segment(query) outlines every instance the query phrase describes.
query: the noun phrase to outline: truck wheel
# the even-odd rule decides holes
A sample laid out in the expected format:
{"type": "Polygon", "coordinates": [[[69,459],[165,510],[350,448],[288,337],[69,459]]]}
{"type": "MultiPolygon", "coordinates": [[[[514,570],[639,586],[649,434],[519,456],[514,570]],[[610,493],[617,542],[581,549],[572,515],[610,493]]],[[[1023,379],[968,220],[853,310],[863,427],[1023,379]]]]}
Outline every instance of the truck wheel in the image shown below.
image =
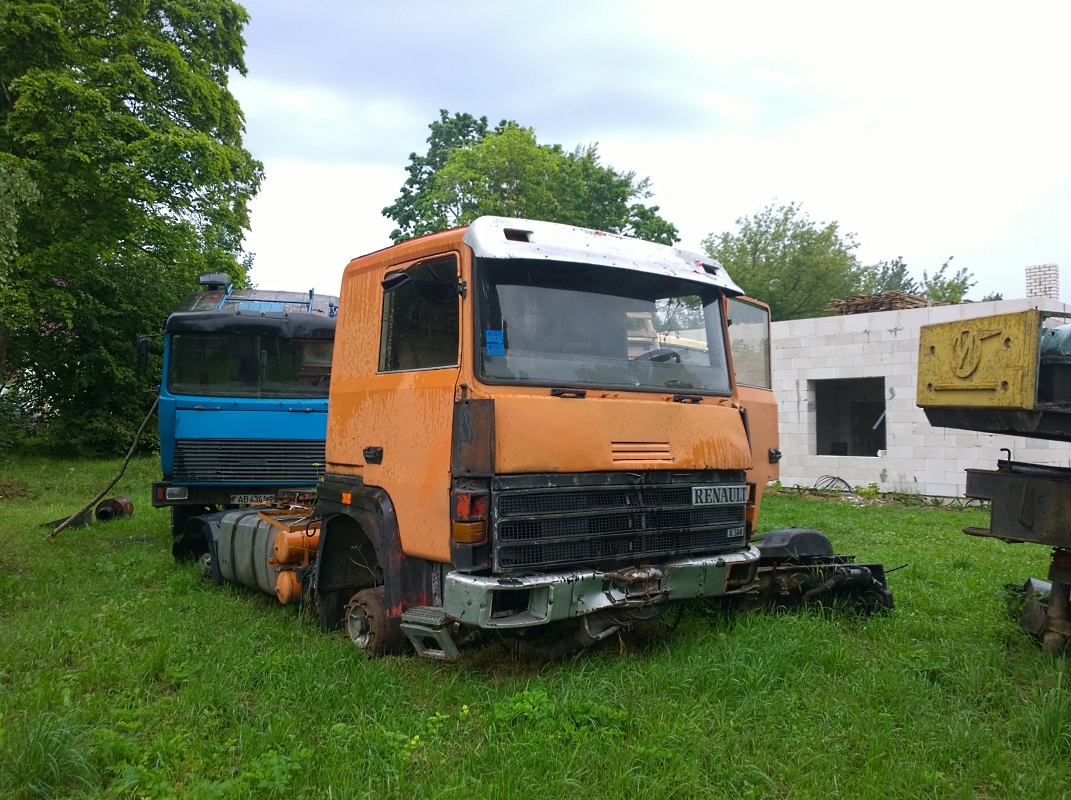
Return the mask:
{"type": "Polygon", "coordinates": [[[379,655],[400,652],[406,641],[406,635],[401,631],[399,618],[386,616],[385,595],[383,585],[356,592],[344,608],[343,617],[347,634],[359,649],[370,654],[379,655]]]}
{"type": "Polygon", "coordinates": [[[185,535],[187,524],[190,520],[210,510],[205,506],[171,506],[172,550],[175,560],[180,561],[195,560],[203,554],[208,552],[208,543],[202,534],[185,535]]]}

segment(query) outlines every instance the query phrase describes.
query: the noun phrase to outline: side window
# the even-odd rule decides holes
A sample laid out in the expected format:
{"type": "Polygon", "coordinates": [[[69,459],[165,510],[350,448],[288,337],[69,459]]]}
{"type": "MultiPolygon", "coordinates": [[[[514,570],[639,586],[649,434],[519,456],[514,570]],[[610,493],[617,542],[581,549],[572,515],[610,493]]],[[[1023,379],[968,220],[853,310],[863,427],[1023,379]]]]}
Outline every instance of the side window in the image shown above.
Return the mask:
{"type": "Polygon", "coordinates": [[[733,357],[736,382],[740,385],[764,389],[771,389],[769,311],[763,306],[737,298],[730,298],[728,302],[729,336],[733,357]]]}
{"type": "Polygon", "coordinates": [[[457,260],[454,255],[417,264],[405,270],[388,273],[383,282],[384,290],[379,367],[380,372],[413,370],[452,366],[458,364],[458,345],[460,321],[457,260]]]}

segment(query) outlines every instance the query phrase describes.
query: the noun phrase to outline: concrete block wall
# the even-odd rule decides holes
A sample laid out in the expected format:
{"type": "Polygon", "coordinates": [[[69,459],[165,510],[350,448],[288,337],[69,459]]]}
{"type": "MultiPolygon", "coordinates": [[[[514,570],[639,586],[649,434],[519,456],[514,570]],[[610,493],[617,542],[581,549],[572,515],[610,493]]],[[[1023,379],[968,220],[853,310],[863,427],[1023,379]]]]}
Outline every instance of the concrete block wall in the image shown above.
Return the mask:
{"type": "Polygon", "coordinates": [[[784,454],[779,467],[782,485],[812,486],[823,476],[834,475],[854,486],[877,484],[882,491],[897,491],[956,498],[965,492],[965,468],[994,468],[1003,448],[1010,448],[1016,460],[1071,467],[1071,444],[933,427],[915,403],[919,329],[927,324],[1035,309],[1069,314],[1071,307],[1053,298],[1036,298],[943,306],[772,323],[772,385],[778,400],[780,447],[784,454]],[[884,377],[886,399],[886,449],[876,457],[817,456],[815,392],[811,380],[884,377]]]}

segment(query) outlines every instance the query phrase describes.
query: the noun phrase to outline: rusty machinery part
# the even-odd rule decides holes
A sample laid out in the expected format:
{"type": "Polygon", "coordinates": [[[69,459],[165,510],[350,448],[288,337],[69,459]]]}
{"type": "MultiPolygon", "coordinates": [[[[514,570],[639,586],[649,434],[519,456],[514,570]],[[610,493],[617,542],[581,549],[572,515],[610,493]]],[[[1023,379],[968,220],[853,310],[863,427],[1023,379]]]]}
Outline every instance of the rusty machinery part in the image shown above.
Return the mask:
{"type": "Polygon", "coordinates": [[[280,603],[285,605],[289,603],[293,600],[301,596],[301,582],[295,570],[280,570],[276,583],[276,596],[280,603]]]}
{"type": "Polygon", "coordinates": [[[1053,582],[1044,627],[1042,631],[1042,645],[1045,652],[1051,655],[1059,655],[1064,649],[1068,640],[1071,636],[1071,620],[1069,620],[1069,608],[1071,608],[1071,585],[1060,582],[1053,582]]]}
{"type": "Polygon", "coordinates": [[[869,567],[860,565],[848,564],[833,567],[831,576],[817,586],[803,592],[804,603],[817,600],[825,596],[848,599],[853,605],[862,605],[863,609],[871,613],[880,610],[891,610],[894,605],[892,595],[888,588],[874,576],[869,567]]]}
{"type": "Polygon", "coordinates": [[[276,536],[273,546],[277,562],[281,564],[308,564],[310,559],[314,557],[319,541],[320,531],[318,527],[310,527],[302,529],[282,529],[276,536]]]}
{"type": "Polygon", "coordinates": [[[401,652],[406,645],[407,639],[400,626],[400,619],[388,617],[386,613],[385,594],[383,585],[361,590],[355,593],[343,609],[343,616],[346,632],[358,649],[373,655],[383,655],[401,652]]]}
{"type": "Polygon", "coordinates": [[[97,520],[101,522],[109,521],[116,518],[129,516],[133,514],[134,508],[132,501],[125,497],[119,496],[101,501],[95,508],[95,515],[97,520]]]}
{"type": "Polygon", "coordinates": [[[315,562],[316,546],[319,540],[319,519],[309,519],[305,509],[277,509],[264,506],[251,506],[241,509],[208,514],[190,521],[188,529],[198,520],[210,553],[210,572],[214,583],[226,581],[258,590],[275,597],[284,604],[299,598],[302,593],[301,583],[310,564],[315,562]]]}
{"type": "Polygon", "coordinates": [[[728,599],[727,609],[747,611],[763,608],[791,608],[814,603],[828,604],[848,610],[868,614],[892,610],[894,606],[893,597],[885,582],[883,566],[879,564],[856,564],[853,556],[837,556],[830,557],[802,557],[789,563],[763,564],[758,568],[756,584],[748,591],[728,599]]]}
{"type": "Polygon", "coordinates": [[[1060,618],[1061,607],[1071,603],[1071,586],[1058,582],[1050,582],[1032,578],[1021,585],[1009,584],[1005,586],[1010,612],[1017,618],[1021,629],[1039,641],[1046,652],[1053,656],[1061,654],[1065,647],[1070,632],[1066,618],[1060,618]]]}
{"type": "Polygon", "coordinates": [[[834,554],[831,542],[823,533],[812,529],[791,528],[775,530],[765,535],[756,543],[762,555],[753,587],[722,605],[741,610],[772,606],[789,607],[815,602],[830,602],[867,614],[894,608],[893,597],[887,586],[884,567],[880,564],[856,564],[854,556],[834,554]]]}
{"type": "Polygon", "coordinates": [[[1044,623],[1040,632],[1043,650],[1050,655],[1059,655],[1064,649],[1071,635],[1071,552],[1062,548],[1054,548],[1049,569],[1050,590],[1044,623]]]}

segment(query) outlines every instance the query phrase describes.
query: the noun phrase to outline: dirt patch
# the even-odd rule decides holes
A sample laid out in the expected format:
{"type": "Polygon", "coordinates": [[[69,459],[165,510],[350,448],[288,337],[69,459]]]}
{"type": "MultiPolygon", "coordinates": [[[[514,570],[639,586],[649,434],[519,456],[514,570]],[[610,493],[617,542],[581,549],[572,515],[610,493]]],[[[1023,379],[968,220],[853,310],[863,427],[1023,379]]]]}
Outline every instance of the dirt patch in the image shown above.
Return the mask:
{"type": "Polygon", "coordinates": [[[12,498],[24,498],[29,496],[29,489],[27,485],[17,481],[6,479],[0,479],[0,500],[12,498]]]}

